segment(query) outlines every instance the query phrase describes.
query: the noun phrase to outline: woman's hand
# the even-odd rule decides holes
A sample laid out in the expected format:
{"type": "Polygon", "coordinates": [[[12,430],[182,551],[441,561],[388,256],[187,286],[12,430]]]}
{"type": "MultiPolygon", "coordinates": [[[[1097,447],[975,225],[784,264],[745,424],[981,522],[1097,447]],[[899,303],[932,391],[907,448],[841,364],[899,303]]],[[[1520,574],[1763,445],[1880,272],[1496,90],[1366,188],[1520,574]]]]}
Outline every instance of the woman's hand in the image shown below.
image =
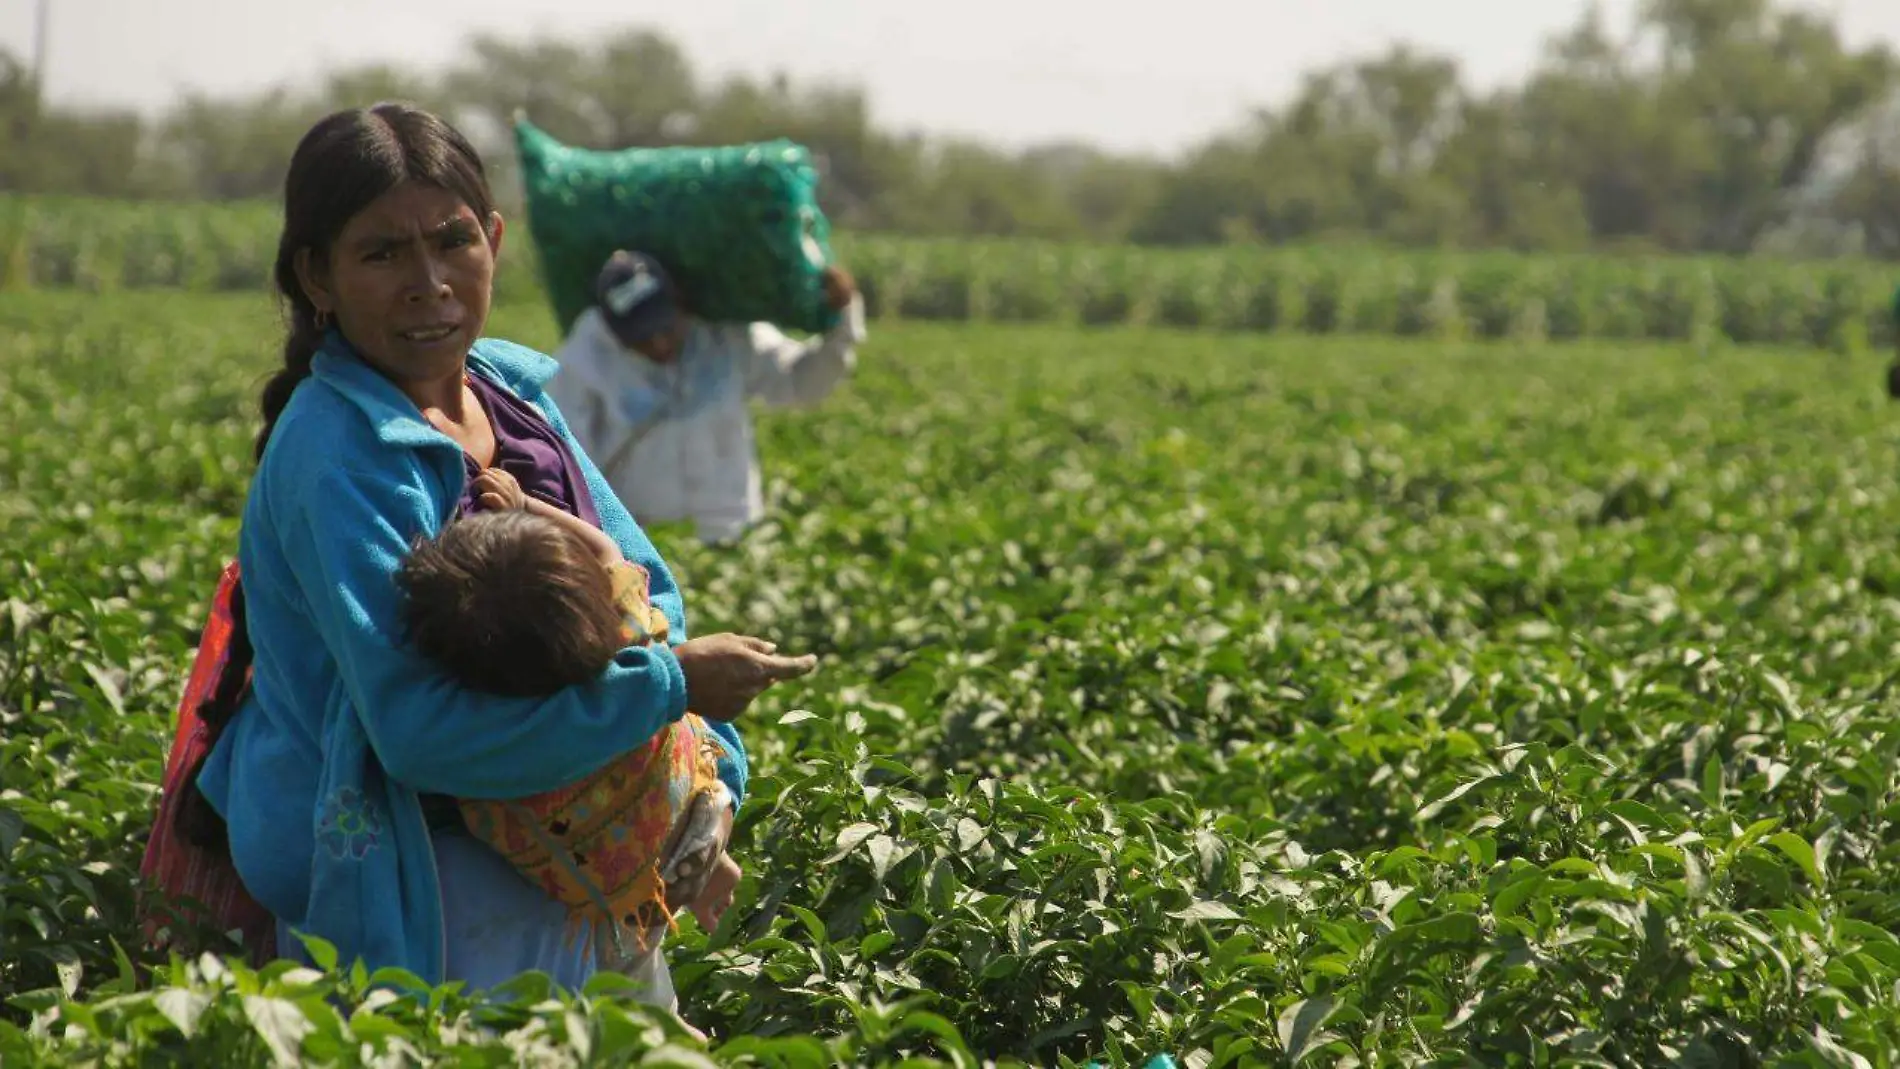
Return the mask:
{"type": "Polygon", "coordinates": [[[835,310],[842,310],[849,305],[858,292],[853,278],[844,268],[835,265],[826,268],[822,278],[824,295],[827,305],[835,310]]]}
{"type": "Polygon", "coordinates": [[[471,481],[471,489],[476,493],[478,507],[488,511],[502,511],[526,508],[527,498],[517,480],[506,471],[498,468],[486,468],[471,481]]]}
{"type": "Polygon", "coordinates": [[[777,655],[775,644],[753,637],[722,633],[689,640],[673,649],[686,678],[688,703],[691,711],[706,719],[725,723],[739,717],[757,696],[772,685],[806,675],[816,668],[816,656],[786,657],[777,655]]]}

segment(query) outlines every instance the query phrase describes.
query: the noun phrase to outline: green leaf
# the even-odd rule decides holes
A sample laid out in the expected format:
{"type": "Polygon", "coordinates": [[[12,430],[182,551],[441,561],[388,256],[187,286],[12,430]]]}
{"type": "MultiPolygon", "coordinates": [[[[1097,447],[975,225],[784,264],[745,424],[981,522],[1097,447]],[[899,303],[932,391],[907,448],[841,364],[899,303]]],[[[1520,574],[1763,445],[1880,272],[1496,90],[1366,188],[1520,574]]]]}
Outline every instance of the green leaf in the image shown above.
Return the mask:
{"type": "Polygon", "coordinates": [[[211,998],[208,994],[187,988],[168,988],[157,993],[152,1001],[161,1015],[175,1027],[187,1039],[196,1038],[198,1023],[211,1003],[211,998]]]}
{"type": "Polygon", "coordinates": [[[1435,819],[1451,804],[1471,792],[1500,779],[1499,775],[1487,774],[1475,778],[1462,784],[1440,798],[1422,808],[1417,815],[1417,821],[1427,823],[1435,819]]]}
{"type": "Polygon", "coordinates": [[[1290,1063],[1297,1064],[1324,1041],[1321,1030],[1334,1011],[1334,1000],[1328,996],[1302,1000],[1293,1004],[1281,1013],[1278,1022],[1278,1033],[1281,1045],[1290,1063]]]}
{"type": "Polygon", "coordinates": [[[840,831],[836,838],[834,851],[819,863],[827,865],[834,864],[847,856],[860,845],[879,832],[878,825],[860,822],[849,825],[840,831]]]}
{"type": "Polygon", "coordinates": [[[375,1042],[393,1039],[413,1039],[415,1035],[412,1029],[401,1022],[360,1007],[350,1016],[349,1025],[351,1035],[360,1042],[375,1042]]]}
{"type": "Polygon", "coordinates": [[[124,716],[125,712],[123,696],[118,686],[101,667],[91,662],[84,662],[82,669],[102,695],[112,712],[118,716],[124,716]]]}
{"type": "Polygon", "coordinates": [[[268,1046],[278,1066],[293,1066],[299,1064],[302,1040],[312,1031],[313,1026],[296,1003],[282,999],[258,995],[245,995],[243,999],[244,1013],[252,1027],[268,1046]]]}
{"type": "Polygon", "coordinates": [[[1408,932],[1421,941],[1449,943],[1470,943],[1479,939],[1483,930],[1483,923],[1479,917],[1469,912],[1453,912],[1439,915],[1401,929],[1401,933],[1408,932]]]}
{"type": "Polygon", "coordinates": [[[312,962],[318,970],[327,973],[335,972],[338,964],[338,954],[334,945],[318,937],[300,933],[295,933],[302,943],[312,962]]]}
{"type": "Polygon", "coordinates": [[[730,1064],[747,1064],[740,1059],[753,1058],[759,1064],[779,1066],[789,1069],[828,1069],[837,1061],[818,1040],[808,1036],[789,1036],[774,1038],[741,1035],[720,1044],[719,1053],[730,1064]]]}
{"type": "Polygon", "coordinates": [[[868,848],[873,864],[873,878],[878,882],[883,882],[887,874],[896,850],[896,843],[889,835],[877,834],[868,840],[868,848]]]}
{"type": "Polygon", "coordinates": [[[421,992],[430,990],[429,985],[413,973],[397,967],[386,966],[376,969],[369,977],[365,986],[377,988],[389,988],[406,992],[421,992]]]}
{"type": "Polygon", "coordinates": [[[1492,912],[1501,918],[1514,915],[1549,882],[1549,876],[1540,869],[1508,885],[1497,893],[1492,900],[1492,912]]]}
{"type": "Polygon", "coordinates": [[[826,926],[820,918],[810,910],[800,906],[788,905],[787,909],[795,916],[806,929],[815,945],[822,946],[829,942],[826,926]]]}
{"type": "Polygon", "coordinates": [[[719,1063],[701,1052],[673,1043],[668,1043],[651,1050],[640,1059],[639,1066],[655,1069],[719,1069],[719,1063]]]}
{"type": "Polygon", "coordinates": [[[118,975],[110,988],[110,992],[116,994],[130,994],[138,990],[139,984],[137,972],[130,958],[116,937],[110,937],[109,941],[114,953],[114,958],[118,971],[118,975]]]}
{"type": "Polygon", "coordinates": [[[1391,879],[1399,875],[1409,863],[1430,859],[1430,855],[1425,851],[1413,846],[1401,846],[1385,853],[1378,863],[1377,872],[1383,878],[1391,879]]]}
{"type": "Polygon", "coordinates": [[[1070,1037],[1085,1034],[1100,1025],[1100,1020],[1091,1016],[1080,1016],[1047,1027],[1033,1035],[1026,1046],[1029,1051],[1038,1051],[1051,1044],[1070,1037]]]}
{"type": "Polygon", "coordinates": [[[1628,821],[1640,828],[1654,830],[1667,828],[1668,824],[1653,808],[1638,801],[1624,799],[1608,803],[1602,807],[1604,811],[1628,821]]]}
{"type": "Polygon", "coordinates": [[[9,598],[6,603],[7,612],[13,636],[16,641],[23,637],[34,619],[35,613],[28,605],[16,598],[9,598]]]}
{"type": "Polygon", "coordinates": [[[987,833],[983,826],[970,818],[966,817],[958,819],[956,826],[957,847],[960,851],[967,852],[972,850],[983,841],[987,833]]]}
{"type": "Polygon", "coordinates": [[[898,1034],[919,1033],[932,1036],[942,1044],[945,1050],[969,1057],[969,1049],[959,1030],[945,1017],[923,1009],[911,1008],[902,1012],[896,1023],[898,1034]]]}
{"type": "Polygon", "coordinates": [[[1686,896],[1690,902],[1700,901],[1707,895],[1708,879],[1706,872],[1695,851],[1683,848],[1681,858],[1683,867],[1686,896]]]}
{"type": "Polygon", "coordinates": [[[1768,837],[1765,842],[1784,853],[1800,867],[1816,890],[1825,890],[1825,873],[1820,868],[1813,847],[1798,835],[1784,831],[1768,837]]]}
{"type": "Polygon", "coordinates": [[[1873,1069],[1872,1063],[1865,1057],[1845,1047],[1826,1029],[1818,1025],[1806,1037],[1812,1050],[1822,1059],[1823,1064],[1841,1069],[1873,1069]]]}
{"type": "Polygon", "coordinates": [[[0,862],[9,858],[23,835],[26,827],[26,821],[20,814],[5,806],[0,804],[0,862]]]}
{"type": "Polygon", "coordinates": [[[1230,907],[1221,902],[1208,900],[1197,902],[1181,910],[1169,912],[1169,916],[1189,922],[1227,921],[1238,921],[1245,918],[1230,907]]]}
{"type": "Polygon", "coordinates": [[[60,989],[67,999],[74,998],[84,975],[84,967],[76,952],[69,946],[57,945],[47,949],[45,953],[52,959],[59,982],[60,989]]]}
{"type": "Polygon", "coordinates": [[[1779,700],[1780,707],[1786,712],[1798,712],[1793,689],[1787,680],[1779,674],[1765,668],[1760,671],[1760,677],[1779,700]]]}
{"type": "Polygon", "coordinates": [[[810,721],[821,719],[817,714],[808,710],[793,710],[781,716],[777,722],[779,726],[791,726],[810,721]]]}

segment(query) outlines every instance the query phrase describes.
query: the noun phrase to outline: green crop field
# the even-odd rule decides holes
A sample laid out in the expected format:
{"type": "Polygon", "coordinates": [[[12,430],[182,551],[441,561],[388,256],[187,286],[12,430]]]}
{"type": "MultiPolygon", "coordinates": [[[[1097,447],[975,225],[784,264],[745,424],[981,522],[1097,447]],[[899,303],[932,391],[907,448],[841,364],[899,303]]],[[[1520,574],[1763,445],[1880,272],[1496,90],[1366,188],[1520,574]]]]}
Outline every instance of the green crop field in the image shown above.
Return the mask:
{"type": "MultiPolygon", "coordinates": [[[[489,1001],[361,1002],[362,974],[156,961],[138,947],[133,882],[184,670],[246,487],[255,387],[274,359],[275,321],[261,295],[0,293],[0,1063],[454,1065],[1138,1064],[1165,1050],[1185,1065],[1892,1066],[1900,1063],[1900,557],[1900,427],[1870,352],[1587,341],[1566,345],[1022,324],[876,323],[856,382],[819,412],[770,416],[762,426],[772,520],[735,551],[711,552],[662,527],[655,538],[679,570],[694,631],[744,630],[823,657],[818,675],[765,697],[745,718],[757,778],[734,848],[748,877],[721,931],[683,930],[671,951],[686,1013],[716,1036],[705,1051],[600,985],[563,1000],[530,977],[489,1001]]],[[[555,330],[541,305],[511,303],[492,332],[548,348],[555,330]]]]}
{"type": "MultiPolygon", "coordinates": [[[[1509,339],[1523,345],[1577,339],[1679,341],[1704,349],[1734,345],[1775,345],[1850,352],[1893,345],[1893,273],[1886,265],[1849,261],[1811,263],[1680,258],[1656,259],[1313,248],[1146,249],[1009,241],[937,240],[844,233],[836,241],[838,253],[859,277],[873,314],[906,320],[1163,327],[1300,335],[1383,335],[1436,340],[1509,339]]],[[[77,288],[97,293],[162,287],[207,292],[254,292],[267,286],[278,226],[275,205],[162,204],[0,196],[0,289],[77,288]]],[[[515,227],[497,286],[503,299],[541,300],[529,228],[515,227]]]]}

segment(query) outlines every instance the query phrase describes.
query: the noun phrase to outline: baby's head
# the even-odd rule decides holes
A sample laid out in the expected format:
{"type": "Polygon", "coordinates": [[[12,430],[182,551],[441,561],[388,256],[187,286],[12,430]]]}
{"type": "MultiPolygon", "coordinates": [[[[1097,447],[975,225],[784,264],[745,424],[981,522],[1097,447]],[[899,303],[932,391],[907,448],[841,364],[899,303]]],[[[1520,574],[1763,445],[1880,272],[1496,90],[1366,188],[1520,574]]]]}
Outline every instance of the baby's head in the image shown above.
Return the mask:
{"type": "Polygon", "coordinates": [[[478,512],[450,523],[435,538],[419,540],[396,576],[404,597],[403,622],[417,649],[473,688],[506,696],[540,696],[598,678],[625,643],[623,616],[614,599],[611,575],[585,542],[548,519],[520,509],[478,512]]]}

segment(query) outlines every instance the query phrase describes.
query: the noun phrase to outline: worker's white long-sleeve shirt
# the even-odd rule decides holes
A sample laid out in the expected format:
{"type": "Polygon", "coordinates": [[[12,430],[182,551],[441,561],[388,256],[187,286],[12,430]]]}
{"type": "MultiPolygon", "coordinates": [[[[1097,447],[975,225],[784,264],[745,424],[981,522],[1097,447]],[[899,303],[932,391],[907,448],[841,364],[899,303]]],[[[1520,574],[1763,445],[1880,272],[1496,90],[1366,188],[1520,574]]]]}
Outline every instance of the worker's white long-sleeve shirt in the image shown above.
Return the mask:
{"type": "Polygon", "coordinates": [[[647,524],[692,520],[702,541],[715,542],[736,536],[763,514],[762,485],[748,399],[756,397],[773,406],[807,406],[823,400],[853,371],[856,347],[866,336],[862,300],[855,297],[832,330],[802,342],[788,337],[769,324],[691,324],[677,360],[659,365],[620,345],[595,308],[583,313],[555,356],[562,366],[547,388],[579,441],[638,523],[647,524]]]}

